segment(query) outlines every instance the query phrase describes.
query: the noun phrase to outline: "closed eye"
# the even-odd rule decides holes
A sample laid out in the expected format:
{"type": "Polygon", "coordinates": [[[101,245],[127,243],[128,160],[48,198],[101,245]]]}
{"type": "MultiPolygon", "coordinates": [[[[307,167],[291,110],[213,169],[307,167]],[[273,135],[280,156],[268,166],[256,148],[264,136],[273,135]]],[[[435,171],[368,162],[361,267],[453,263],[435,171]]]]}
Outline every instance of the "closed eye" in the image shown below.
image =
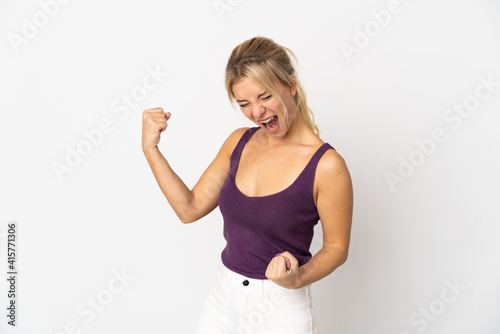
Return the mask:
{"type": "MultiPolygon", "coordinates": [[[[272,96],[273,95],[270,95],[262,99],[265,100],[266,100],[266,101],[270,99],[272,96]]],[[[243,105],[240,105],[240,107],[246,107],[249,105],[247,104],[243,105]]]]}

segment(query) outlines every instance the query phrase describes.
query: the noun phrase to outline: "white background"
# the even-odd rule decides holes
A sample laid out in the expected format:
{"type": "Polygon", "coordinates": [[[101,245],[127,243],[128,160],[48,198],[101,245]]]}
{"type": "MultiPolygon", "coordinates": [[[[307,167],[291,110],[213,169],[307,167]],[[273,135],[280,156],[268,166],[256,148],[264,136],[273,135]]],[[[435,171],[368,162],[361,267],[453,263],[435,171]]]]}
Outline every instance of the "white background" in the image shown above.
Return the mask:
{"type": "MultiPolygon", "coordinates": [[[[0,153],[0,239],[2,278],[7,275],[6,235],[8,222],[17,222],[17,327],[7,326],[7,280],[0,281],[1,333],[193,333],[225,244],[222,234],[223,223],[219,209],[193,224],[183,225],[163,197],[140,147],[142,110],[160,106],[173,114],[167,130],[162,136],[159,148],[189,188],[193,186],[228,136],[236,127],[255,126],[229,104],[223,85],[224,68],[232,49],[242,42],[259,34],[293,50],[299,59],[299,74],[324,141],[329,143],[345,158],[354,183],[354,212],[349,260],[328,277],[313,284],[313,302],[321,334],[500,333],[499,183],[500,29],[500,4],[492,0],[456,1],[401,0],[383,28],[372,14],[388,8],[390,1],[151,1],[71,1],[67,3],[3,0],[0,4],[0,153]],[[97,128],[107,118],[112,127],[72,169],[58,178],[53,164],[66,164],[68,152],[87,141],[83,133],[97,128]],[[457,127],[443,118],[454,104],[473,101],[476,88],[489,76],[497,85],[457,127]],[[148,67],[169,74],[132,107],[124,107],[123,94],[139,93],[148,67]],[[447,138],[425,156],[414,141],[429,139],[435,128],[440,128],[447,138]],[[391,188],[385,173],[397,174],[400,162],[411,157],[419,164],[391,188]],[[366,28],[371,29],[368,42],[349,58],[342,52],[341,45],[361,46],[359,34],[366,28]],[[114,280],[114,273],[124,271],[130,278],[122,285],[114,280]],[[232,10],[216,11],[216,3],[225,3],[232,10]],[[447,281],[461,286],[454,294],[447,286],[447,281]],[[90,306],[92,298],[97,299],[99,313],[90,306]],[[25,27],[36,22],[35,31],[25,27]]],[[[311,251],[316,252],[321,248],[321,229],[318,223],[311,251]]]]}

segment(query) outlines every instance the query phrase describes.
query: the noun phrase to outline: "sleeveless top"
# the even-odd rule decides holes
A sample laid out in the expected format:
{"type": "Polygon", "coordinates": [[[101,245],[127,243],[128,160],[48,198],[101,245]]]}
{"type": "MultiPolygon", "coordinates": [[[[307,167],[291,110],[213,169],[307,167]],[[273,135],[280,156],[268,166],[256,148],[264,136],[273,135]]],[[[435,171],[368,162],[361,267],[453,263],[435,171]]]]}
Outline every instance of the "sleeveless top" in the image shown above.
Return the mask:
{"type": "Polygon", "coordinates": [[[230,270],[251,278],[266,279],[265,273],[269,263],[277,253],[288,251],[298,260],[300,266],[306,263],[312,256],[309,250],[314,232],[314,226],[319,222],[319,216],[314,202],[313,189],[314,178],[317,164],[320,159],[327,150],[333,147],[326,142],[317,150],[299,176],[289,187],[275,194],[255,197],[249,197],[240,192],[235,183],[235,176],[243,149],[250,138],[260,127],[254,127],[248,129],[241,137],[230,158],[230,172],[220,192],[219,201],[219,207],[224,221],[223,234],[227,243],[221,254],[222,263],[230,270]]]}

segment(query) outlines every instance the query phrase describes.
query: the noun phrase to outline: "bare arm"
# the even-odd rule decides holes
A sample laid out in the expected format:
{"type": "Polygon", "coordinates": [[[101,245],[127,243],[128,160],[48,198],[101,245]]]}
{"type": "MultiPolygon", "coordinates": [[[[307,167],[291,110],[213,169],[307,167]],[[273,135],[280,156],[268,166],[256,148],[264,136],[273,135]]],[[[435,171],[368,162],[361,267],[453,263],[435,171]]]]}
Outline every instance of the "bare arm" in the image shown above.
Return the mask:
{"type": "Polygon", "coordinates": [[[321,222],[323,231],[323,247],[305,264],[299,268],[299,281],[298,287],[302,287],[324,278],[345,262],[348,255],[352,219],[353,203],[353,192],[350,174],[343,158],[336,152],[332,150],[328,150],[319,162],[317,169],[315,182],[318,182],[317,201],[317,207],[321,222]]]}
{"type": "Polygon", "coordinates": [[[170,113],[164,113],[162,108],[154,108],[143,111],[143,121],[142,148],[149,165],[162,192],[173,209],[179,218],[184,223],[191,223],[203,217],[212,211],[217,207],[220,191],[226,179],[229,172],[230,162],[230,155],[237,143],[243,133],[248,128],[241,128],[234,131],[225,141],[215,158],[202,175],[191,191],[180,178],[172,169],[167,161],[160,151],[157,145],[160,139],[160,135],[167,127],[167,122],[170,117],[170,113]]]}

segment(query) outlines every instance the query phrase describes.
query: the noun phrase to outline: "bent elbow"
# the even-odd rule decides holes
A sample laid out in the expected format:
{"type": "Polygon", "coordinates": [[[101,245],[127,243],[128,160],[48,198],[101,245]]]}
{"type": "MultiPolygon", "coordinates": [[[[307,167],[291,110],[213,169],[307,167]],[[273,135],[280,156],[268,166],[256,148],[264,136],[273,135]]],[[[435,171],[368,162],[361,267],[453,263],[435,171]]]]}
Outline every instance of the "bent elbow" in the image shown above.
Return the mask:
{"type": "Polygon", "coordinates": [[[347,261],[348,255],[348,251],[346,251],[348,250],[344,251],[341,263],[341,265],[345,263],[347,261]]]}
{"type": "Polygon", "coordinates": [[[332,257],[338,265],[339,266],[343,265],[347,260],[348,256],[348,250],[344,248],[336,247],[335,246],[332,257]]]}
{"type": "Polygon", "coordinates": [[[189,224],[197,220],[195,219],[191,216],[179,216],[180,221],[184,224],[189,224]]]}
{"type": "Polygon", "coordinates": [[[189,224],[194,222],[200,219],[200,217],[198,217],[192,214],[185,214],[187,215],[178,216],[182,223],[185,224],[189,224]]]}

